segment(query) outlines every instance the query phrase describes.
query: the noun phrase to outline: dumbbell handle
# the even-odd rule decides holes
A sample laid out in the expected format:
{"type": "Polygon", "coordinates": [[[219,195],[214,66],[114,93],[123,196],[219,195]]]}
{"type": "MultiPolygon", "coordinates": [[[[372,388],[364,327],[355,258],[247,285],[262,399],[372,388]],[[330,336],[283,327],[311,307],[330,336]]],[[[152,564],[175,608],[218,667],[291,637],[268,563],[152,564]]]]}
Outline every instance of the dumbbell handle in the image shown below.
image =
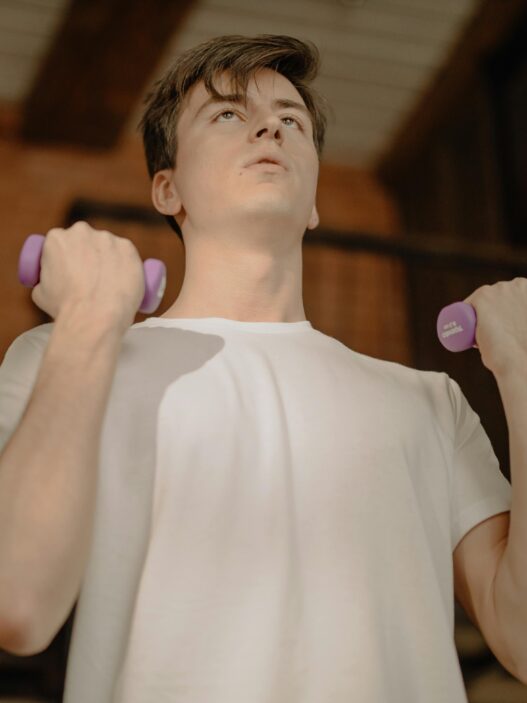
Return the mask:
{"type": "Polygon", "coordinates": [[[473,306],[467,303],[461,302],[455,302],[443,308],[440,312],[437,319],[437,333],[439,340],[444,347],[450,351],[456,352],[463,351],[472,347],[477,346],[475,342],[475,335],[477,320],[476,312],[473,306]]]}
{"type": "MultiPolygon", "coordinates": [[[[145,294],[139,308],[141,313],[150,313],[157,309],[163,296],[166,285],[166,266],[161,260],[150,258],[143,261],[143,266],[145,278],[145,294]]],[[[45,238],[42,234],[31,234],[25,241],[20,253],[18,269],[18,276],[21,283],[27,287],[34,287],[40,281],[40,264],[45,238]]]]}

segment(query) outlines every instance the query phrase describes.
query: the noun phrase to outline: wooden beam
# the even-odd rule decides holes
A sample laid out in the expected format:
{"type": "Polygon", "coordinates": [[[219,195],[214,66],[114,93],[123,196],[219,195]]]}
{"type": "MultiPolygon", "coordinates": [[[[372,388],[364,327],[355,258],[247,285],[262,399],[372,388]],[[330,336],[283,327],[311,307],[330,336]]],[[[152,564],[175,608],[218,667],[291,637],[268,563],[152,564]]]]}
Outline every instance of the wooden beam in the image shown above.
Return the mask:
{"type": "Polygon", "coordinates": [[[384,182],[390,182],[399,174],[426,142],[429,135],[449,113],[465,90],[477,76],[481,74],[483,61],[505,41],[506,37],[527,14],[527,0],[483,0],[477,13],[452,50],[446,63],[439,71],[414,108],[400,126],[390,144],[374,165],[373,171],[384,182]]]}
{"type": "Polygon", "coordinates": [[[153,74],[169,42],[193,5],[193,0],[72,0],[49,52],[42,64],[30,94],[24,104],[19,136],[26,141],[41,143],[56,143],[102,149],[113,147],[153,74]]]}
{"type": "MultiPolygon", "coordinates": [[[[424,233],[395,237],[354,230],[345,232],[324,228],[306,231],[303,242],[307,246],[328,246],[347,251],[369,252],[374,254],[400,259],[405,262],[425,262],[431,265],[446,266],[464,269],[507,269],[512,275],[523,276],[527,275],[527,249],[518,249],[502,244],[477,242],[477,245],[459,239],[434,236],[424,233]]],[[[159,226],[169,231],[163,216],[152,208],[132,204],[100,201],[80,198],[73,201],[65,221],[67,226],[78,220],[88,220],[92,218],[122,222],[132,222],[151,227],[159,226]]]]}

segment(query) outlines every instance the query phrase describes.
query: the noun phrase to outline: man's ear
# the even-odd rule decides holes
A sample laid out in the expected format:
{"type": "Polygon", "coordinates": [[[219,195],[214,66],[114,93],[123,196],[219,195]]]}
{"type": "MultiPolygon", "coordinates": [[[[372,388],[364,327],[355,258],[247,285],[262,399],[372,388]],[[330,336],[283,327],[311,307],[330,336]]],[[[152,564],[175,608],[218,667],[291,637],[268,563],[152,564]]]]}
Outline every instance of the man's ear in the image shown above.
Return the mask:
{"type": "Polygon", "coordinates": [[[157,210],[163,214],[168,215],[177,215],[182,209],[182,202],[174,182],[172,169],[164,169],[155,173],[152,182],[152,186],[151,193],[152,201],[157,210]]]}
{"type": "Polygon", "coordinates": [[[307,227],[307,229],[315,229],[319,224],[319,216],[317,210],[316,205],[313,205],[312,213],[311,214],[307,227]]]}

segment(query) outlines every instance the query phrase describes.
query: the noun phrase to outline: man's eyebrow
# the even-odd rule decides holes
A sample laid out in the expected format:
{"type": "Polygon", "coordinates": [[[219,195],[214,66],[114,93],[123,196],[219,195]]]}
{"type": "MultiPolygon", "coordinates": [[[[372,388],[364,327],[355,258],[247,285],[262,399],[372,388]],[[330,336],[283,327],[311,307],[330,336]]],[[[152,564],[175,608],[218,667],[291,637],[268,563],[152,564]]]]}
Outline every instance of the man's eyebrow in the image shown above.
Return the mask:
{"type": "MultiPolygon", "coordinates": [[[[232,94],[219,98],[211,96],[199,107],[194,116],[195,118],[207,107],[211,104],[222,103],[226,102],[239,103],[243,103],[243,96],[238,94],[232,94]]],[[[309,119],[311,118],[310,113],[306,106],[296,101],[285,98],[278,98],[273,101],[272,106],[282,108],[294,108],[300,111],[309,119]]],[[[250,103],[250,98],[248,100],[250,103]]]]}
{"type": "Polygon", "coordinates": [[[312,116],[306,106],[296,101],[289,99],[282,99],[278,98],[273,102],[273,106],[284,108],[293,108],[297,109],[305,115],[309,120],[312,116]]]}

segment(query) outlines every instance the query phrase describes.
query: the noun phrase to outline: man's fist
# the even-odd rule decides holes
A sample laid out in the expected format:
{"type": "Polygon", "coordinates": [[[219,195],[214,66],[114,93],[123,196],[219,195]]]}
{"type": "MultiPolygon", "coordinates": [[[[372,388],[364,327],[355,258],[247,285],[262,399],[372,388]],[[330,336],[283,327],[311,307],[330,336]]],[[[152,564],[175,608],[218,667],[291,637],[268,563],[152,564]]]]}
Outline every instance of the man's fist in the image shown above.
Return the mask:
{"type": "Polygon", "coordinates": [[[52,228],[46,235],[41,258],[40,282],[32,289],[31,296],[36,305],[55,319],[63,312],[78,308],[98,319],[108,319],[123,327],[123,331],[132,324],[145,293],[145,278],[142,261],[134,244],[128,239],[114,235],[108,231],[94,229],[87,222],[79,221],[68,228],[52,228]]]}

